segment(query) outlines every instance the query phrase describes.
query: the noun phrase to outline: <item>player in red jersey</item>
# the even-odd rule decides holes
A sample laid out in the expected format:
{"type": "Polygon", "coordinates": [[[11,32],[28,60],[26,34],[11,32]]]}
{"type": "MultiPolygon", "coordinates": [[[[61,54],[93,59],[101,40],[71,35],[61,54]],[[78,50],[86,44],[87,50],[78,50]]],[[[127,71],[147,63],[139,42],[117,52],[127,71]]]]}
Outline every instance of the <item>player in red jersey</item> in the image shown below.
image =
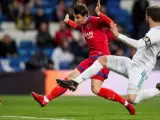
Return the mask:
{"type": "MultiPolygon", "coordinates": [[[[110,52],[108,46],[108,42],[107,37],[103,29],[104,24],[109,24],[113,21],[112,20],[100,12],[100,0],[98,0],[98,2],[97,6],[95,10],[96,12],[99,17],[92,16],[88,16],[88,10],[85,4],[79,3],[77,3],[74,7],[73,16],[74,14],[75,22],[69,19],[69,15],[67,14],[64,20],[67,24],[74,28],[79,29],[81,30],[85,38],[88,47],[90,51],[90,53],[89,57],[80,63],[73,71],[73,72],[66,77],[65,80],[69,80],[73,79],[83,72],[86,69],[93,64],[94,61],[99,57],[103,55],[110,55],[110,52]]],[[[122,97],[110,89],[106,88],[102,88],[103,81],[108,78],[109,71],[107,68],[103,68],[99,73],[91,77],[91,89],[93,93],[103,98],[118,102],[125,106],[127,108],[131,115],[135,115],[135,110],[132,104],[128,103],[126,99],[122,97]]],[[[67,88],[64,88],[59,85],[57,85],[48,96],[42,96],[32,92],[32,95],[36,101],[40,103],[41,106],[45,106],[48,102],[67,91],[67,88]]]]}

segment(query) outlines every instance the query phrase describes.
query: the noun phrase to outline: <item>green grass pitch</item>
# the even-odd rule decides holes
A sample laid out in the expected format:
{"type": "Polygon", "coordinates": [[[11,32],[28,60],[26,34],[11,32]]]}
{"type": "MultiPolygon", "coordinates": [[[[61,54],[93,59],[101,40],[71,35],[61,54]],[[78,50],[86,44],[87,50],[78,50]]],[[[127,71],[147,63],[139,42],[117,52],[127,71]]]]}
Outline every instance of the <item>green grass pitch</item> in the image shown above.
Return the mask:
{"type": "Polygon", "coordinates": [[[2,100],[2,104],[0,106],[0,120],[160,120],[160,97],[156,97],[147,101],[141,103],[136,105],[136,111],[137,111],[135,116],[130,116],[127,110],[121,105],[117,103],[113,102],[111,102],[102,98],[94,96],[92,97],[68,97],[64,96],[54,100],[47,105],[46,107],[42,108],[41,108],[37,102],[35,102],[31,96],[0,96],[2,100]]]}

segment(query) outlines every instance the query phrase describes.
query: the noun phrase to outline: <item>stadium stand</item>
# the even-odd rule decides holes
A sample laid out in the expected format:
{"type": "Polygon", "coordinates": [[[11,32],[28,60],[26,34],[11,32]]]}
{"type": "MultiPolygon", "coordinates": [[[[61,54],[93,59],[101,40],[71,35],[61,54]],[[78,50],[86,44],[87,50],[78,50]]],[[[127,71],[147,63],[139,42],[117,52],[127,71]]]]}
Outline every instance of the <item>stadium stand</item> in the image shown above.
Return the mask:
{"type": "MultiPolygon", "coordinates": [[[[18,56],[11,58],[13,57],[4,58],[0,57],[0,72],[17,71],[24,71],[25,69],[25,62],[31,59],[31,58],[35,53],[39,51],[43,51],[47,55],[50,60],[52,53],[53,51],[54,53],[54,48],[38,48],[36,44],[36,40],[37,30],[35,29],[23,31],[24,30],[18,30],[15,22],[14,21],[10,21],[8,17],[7,19],[7,14],[2,13],[2,10],[0,13],[0,38],[7,34],[11,36],[16,42],[18,52],[18,56]]],[[[131,13],[121,5],[122,1],[123,0],[105,0],[107,1],[105,5],[104,5],[107,9],[107,14],[114,19],[117,23],[121,25],[122,29],[128,33],[132,33],[134,31],[131,19],[131,13]]],[[[53,38],[54,39],[56,31],[60,30],[59,29],[59,22],[61,21],[56,22],[56,14],[57,7],[59,3],[59,0],[41,0],[41,3],[33,5],[30,9],[33,17],[36,13],[38,8],[42,8],[44,10],[44,14],[46,15],[49,22],[48,25],[49,32],[53,38]]],[[[80,32],[75,30],[72,30],[72,34],[75,41],[78,42],[80,34],[80,32]]],[[[73,2],[72,0],[64,0],[65,3],[66,13],[68,8],[72,8],[73,2]]],[[[124,55],[128,55],[130,58],[131,56],[130,48],[128,48],[124,47],[122,53],[124,55]]],[[[70,63],[64,62],[60,65],[61,70],[62,69],[69,69],[70,67],[69,68],[70,63]]],[[[114,43],[114,40],[112,44],[111,43],[111,48],[112,48],[112,45],[116,45],[118,50],[122,45],[119,44],[121,43],[114,43]]],[[[114,50],[114,54],[119,54],[115,52],[114,50]]],[[[20,5],[24,7],[22,4],[20,5]]],[[[111,50],[112,53],[112,49],[111,50]]]]}

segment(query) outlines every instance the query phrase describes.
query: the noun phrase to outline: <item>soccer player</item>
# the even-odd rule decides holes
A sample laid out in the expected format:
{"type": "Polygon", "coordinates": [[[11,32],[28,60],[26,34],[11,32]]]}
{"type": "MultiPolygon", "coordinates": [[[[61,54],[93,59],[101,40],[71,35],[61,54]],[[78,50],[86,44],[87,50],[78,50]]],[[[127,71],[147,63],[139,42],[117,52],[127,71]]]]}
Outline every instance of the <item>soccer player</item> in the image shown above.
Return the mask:
{"type": "Polygon", "coordinates": [[[139,40],[135,40],[128,37],[119,33],[117,29],[116,24],[112,23],[110,25],[112,31],[115,36],[121,41],[137,49],[137,51],[133,57],[132,60],[126,57],[115,56],[111,55],[105,55],[100,57],[85,71],[80,75],[74,79],[66,82],[62,80],[56,80],[59,84],[72,90],[75,90],[78,84],[89,78],[95,74],[104,67],[106,67],[113,71],[114,71],[128,78],[129,78],[128,88],[127,93],[128,91],[127,99],[129,102],[134,103],[138,103],[142,101],[153,97],[160,94],[160,83],[157,83],[156,87],[155,88],[147,89],[141,89],[141,87],[143,83],[148,77],[154,67],[156,63],[157,57],[160,52],[160,7],[156,6],[152,6],[147,8],[146,13],[146,22],[148,25],[150,29],[144,38],[143,38],[139,40]]]}
{"type": "MultiPolygon", "coordinates": [[[[105,55],[110,55],[110,52],[108,46],[108,42],[107,37],[103,29],[104,24],[108,24],[109,25],[112,21],[112,20],[100,12],[100,0],[98,0],[98,2],[97,6],[95,10],[97,14],[100,17],[90,16],[89,15],[88,10],[85,4],[79,3],[75,4],[74,8],[73,9],[73,13],[75,20],[75,22],[69,19],[69,15],[67,14],[64,20],[67,24],[74,28],[79,29],[81,30],[85,38],[88,47],[90,51],[90,53],[89,58],[86,59],[79,64],[73,71],[73,72],[66,77],[65,80],[72,79],[73,79],[79,75],[86,69],[93,64],[94,61],[99,57],[105,55]]],[[[118,102],[125,106],[132,116],[133,115],[135,114],[135,110],[134,106],[125,99],[113,91],[107,88],[103,88],[101,87],[104,80],[108,77],[109,71],[107,68],[103,68],[99,70],[99,72],[95,75],[91,76],[91,89],[93,93],[103,98],[118,102]]],[[[67,91],[67,89],[62,87],[58,84],[51,92],[50,94],[46,96],[42,96],[32,92],[32,95],[36,101],[40,103],[41,106],[45,106],[48,102],[57,97],[61,95],[65,92],[67,91]]]]}
{"type": "MultiPolygon", "coordinates": [[[[73,13],[75,20],[75,22],[69,19],[69,15],[67,14],[64,20],[67,24],[74,28],[79,29],[81,30],[85,38],[88,47],[90,51],[90,54],[88,59],[86,59],[79,64],[73,71],[73,72],[66,77],[65,80],[72,79],[73,79],[79,75],[86,69],[93,64],[94,61],[101,56],[106,55],[110,55],[110,52],[108,46],[108,42],[107,37],[103,29],[104,24],[108,24],[109,25],[112,21],[112,20],[100,12],[100,0],[98,0],[98,2],[97,6],[95,10],[97,14],[100,17],[90,16],[88,14],[88,10],[85,4],[79,3],[76,4],[73,9],[73,13]]],[[[104,80],[108,77],[109,71],[107,68],[103,68],[99,70],[99,72],[95,75],[91,76],[91,89],[93,93],[103,98],[118,102],[125,106],[131,115],[135,115],[135,109],[132,104],[130,104],[127,100],[108,88],[103,88],[101,87],[104,80]]],[[[32,91],[32,95],[36,101],[40,103],[41,106],[45,106],[50,101],[55,98],[61,95],[67,91],[67,89],[62,87],[58,84],[51,92],[49,95],[45,96],[40,95],[33,92],[32,91]]]]}

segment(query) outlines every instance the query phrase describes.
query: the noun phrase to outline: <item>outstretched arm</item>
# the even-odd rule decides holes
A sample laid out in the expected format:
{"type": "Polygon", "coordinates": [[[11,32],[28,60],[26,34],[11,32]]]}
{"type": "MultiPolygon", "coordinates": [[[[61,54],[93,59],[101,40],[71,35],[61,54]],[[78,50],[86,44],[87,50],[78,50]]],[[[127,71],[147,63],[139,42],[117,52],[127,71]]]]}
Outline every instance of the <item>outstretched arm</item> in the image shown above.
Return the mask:
{"type": "Polygon", "coordinates": [[[67,13],[64,20],[69,26],[70,26],[74,28],[78,28],[76,27],[78,26],[77,23],[69,19],[69,15],[67,13]]]}
{"type": "Polygon", "coordinates": [[[118,37],[118,39],[128,45],[137,49],[141,48],[146,46],[146,44],[144,40],[143,39],[137,40],[130,38],[125,35],[121,34],[120,34],[116,37],[118,37]]]}
{"type": "Polygon", "coordinates": [[[112,23],[110,24],[110,28],[116,38],[117,38],[121,41],[128,45],[137,49],[147,46],[151,45],[150,39],[147,38],[149,37],[146,37],[142,39],[138,40],[132,39],[128,37],[125,35],[119,33],[117,28],[116,24],[112,23]]]}
{"type": "Polygon", "coordinates": [[[152,45],[159,43],[160,43],[160,30],[158,29],[153,29],[148,32],[145,37],[139,40],[132,39],[124,35],[119,33],[117,28],[116,25],[117,24],[111,23],[110,26],[110,28],[114,35],[116,37],[123,42],[137,49],[144,47],[147,47],[145,46],[150,47],[152,45]]]}
{"type": "Polygon", "coordinates": [[[111,22],[113,22],[111,19],[102,13],[100,11],[101,4],[100,6],[100,0],[98,0],[97,6],[95,10],[95,11],[100,18],[107,24],[110,25],[111,22]]]}

